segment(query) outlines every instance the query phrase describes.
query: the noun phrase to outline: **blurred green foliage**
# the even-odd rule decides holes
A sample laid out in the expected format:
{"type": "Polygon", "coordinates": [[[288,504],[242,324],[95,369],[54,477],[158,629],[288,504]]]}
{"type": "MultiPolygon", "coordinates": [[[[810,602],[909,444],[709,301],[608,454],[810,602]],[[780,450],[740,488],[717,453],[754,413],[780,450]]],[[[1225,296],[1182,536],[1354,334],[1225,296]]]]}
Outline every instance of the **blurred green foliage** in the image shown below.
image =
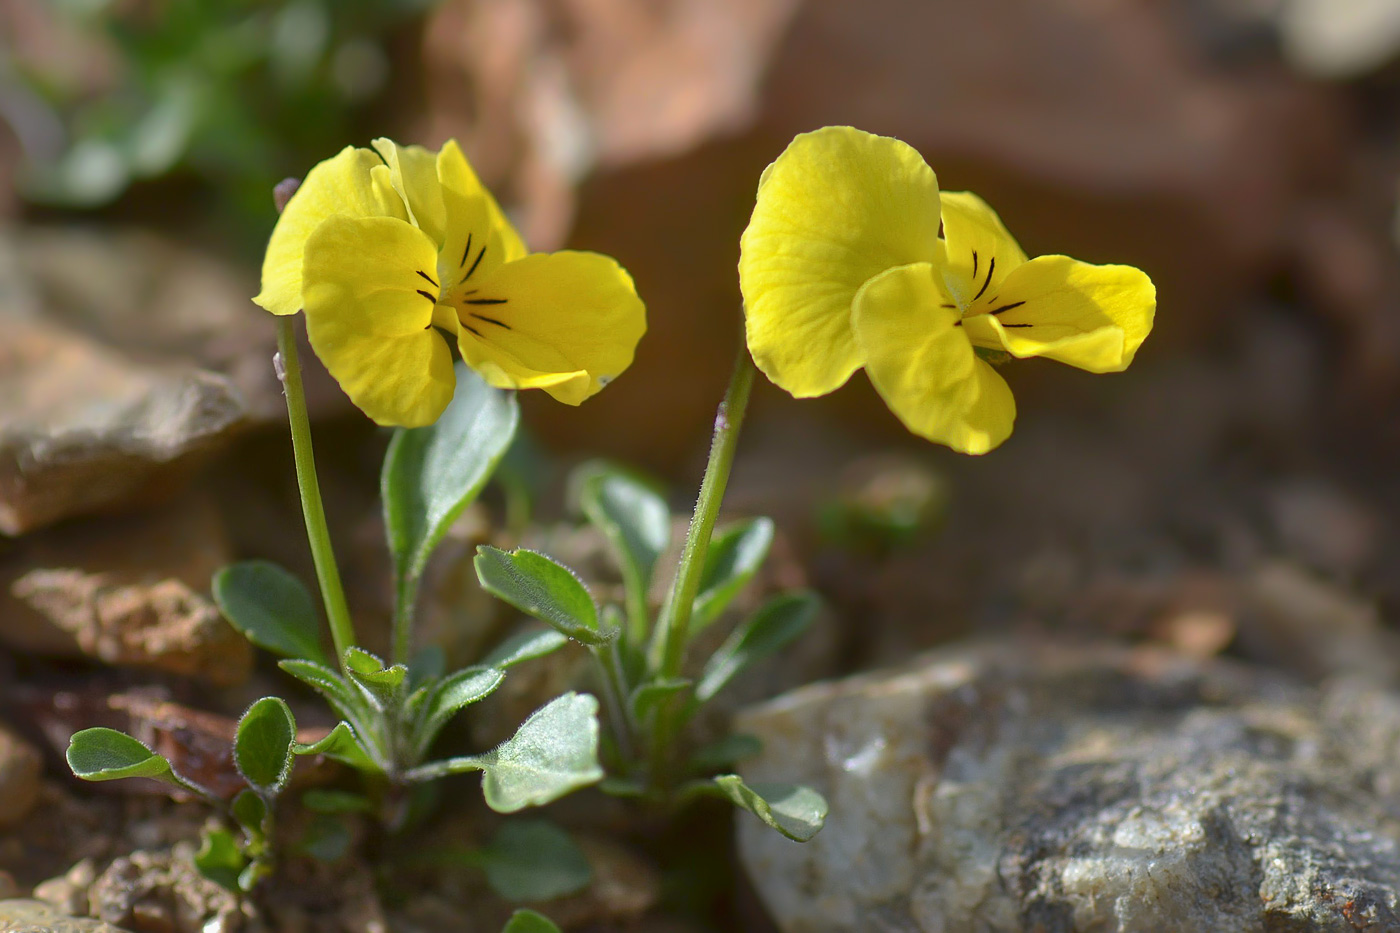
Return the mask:
{"type": "Polygon", "coordinates": [[[18,45],[7,59],[0,55],[0,73],[23,104],[7,109],[26,157],[20,178],[20,193],[33,203],[72,209],[98,208],[117,201],[134,182],[187,173],[211,190],[219,219],[233,224],[232,237],[259,246],[272,221],[271,187],[283,177],[298,174],[354,138],[356,118],[386,92],[391,72],[387,36],[433,4],[434,0],[45,0],[43,7],[68,40],[35,52],[18,45]]]}

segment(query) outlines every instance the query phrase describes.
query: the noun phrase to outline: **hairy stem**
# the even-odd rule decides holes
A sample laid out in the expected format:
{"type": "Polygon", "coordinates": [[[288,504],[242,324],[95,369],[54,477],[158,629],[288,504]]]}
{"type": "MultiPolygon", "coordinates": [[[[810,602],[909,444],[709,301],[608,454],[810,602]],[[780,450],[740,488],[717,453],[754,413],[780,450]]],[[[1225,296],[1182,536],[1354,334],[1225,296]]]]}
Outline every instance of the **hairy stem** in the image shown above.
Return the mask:
{"type": "Polygon", "coordinates": [[[355,643],[355,636],[329,534],[316,473],[309,420],[306,407],[296,344],[294,316],[286,315],[278,317],[279,377],[282,382],[288,409],[297,480],[309,543],[338,660],[343,666],[345,651],[355,643]]]}

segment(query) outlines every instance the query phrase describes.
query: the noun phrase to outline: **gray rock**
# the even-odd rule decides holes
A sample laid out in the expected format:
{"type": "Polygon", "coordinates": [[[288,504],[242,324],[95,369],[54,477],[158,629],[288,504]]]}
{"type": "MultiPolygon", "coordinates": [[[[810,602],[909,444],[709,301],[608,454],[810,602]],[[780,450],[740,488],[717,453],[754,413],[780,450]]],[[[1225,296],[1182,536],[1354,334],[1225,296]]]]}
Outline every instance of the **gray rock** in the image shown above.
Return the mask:
{"type": "Polygon", "coordinates": [[[950,648],[898,670],[805,688],[744,712],[736,726],[763,739],[765,752],[743,770],[750,781],[798,781],[814,785],[830,799],[831,815],[823,832],[805,846],[789,842],[745,815],[739,817],[741,857],[779,925],[787,933],[846,930],[913,931],[1286,931],[1400,930],[1400,760],[1391,751],[1400,732],[1400,701],[1383,691],[1354,682],[1319,692],[1239,664],[1199,662],[1147,650],[1002,645],[950,648]]]}
{"type": "Polygon", "coordinates": [[[121,929],[102,921],[65,915],[53,906],[39,901],[23,899],[0,900],[0,933],[126,933],[121,929]]]}

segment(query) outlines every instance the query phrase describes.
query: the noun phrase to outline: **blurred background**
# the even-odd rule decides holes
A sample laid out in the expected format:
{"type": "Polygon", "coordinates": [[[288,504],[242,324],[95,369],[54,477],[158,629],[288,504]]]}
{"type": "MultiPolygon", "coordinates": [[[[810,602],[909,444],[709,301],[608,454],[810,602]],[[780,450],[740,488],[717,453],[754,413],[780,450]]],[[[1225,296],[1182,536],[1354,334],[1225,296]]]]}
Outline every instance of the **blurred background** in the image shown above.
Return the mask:
{"type": "MultiPolygon", "coordinates": [[[[573,246],[612,253],[631,271],[648,308],[649,330],[628,373],[578,410],[526,397],[531,445],[516,459],[546,521],[559,520],[562,466],[592,454],[633,461],[671,482],[677,507],[690,503],[740,327],[737,248],[761,171],[796,133],[841,122],[904,139],[924,153],[946,190],[975,189],[996,208],[1027,251],[1141,266],[1160,288],[1156,329],[1127,374],[1096,377],[1040,360],[1005,366],[1020,408],[1016,434],[991,456],[967,459],[908,437],[859,374],[837,395],[800,403],[761,385],[740,452],[728,508],[776,516],[783,536],[776,576],[817,586],[834,606],[822,640],[767,689],[889,661],[968,634],[1026,632],[1168,644],[1193,655],[1246,657],[1312,680],[1357,668],[1400,681],[1394,622],[1400,606],[1400,297],[1396,210],[1400,179],[1400,0],[145,0],[0,0],[0,644],[12,651],[244,683],[252,661],[213,636],[153,659],[150,643],[109,646],[71,611],[104,585],[148,587],[173,580],[202,600],[211,571],[230,558],[261,556],[306,568],[268,318],[249,301],[274,214],[271,187],[341,149],[381,135],[434,147],[455,136],[536,251],[573,246]]],[[[374,480],[386,438],[353,409],[321,373],[310,388],[323,481],[362,628],[387,618],[374,480]]]]}

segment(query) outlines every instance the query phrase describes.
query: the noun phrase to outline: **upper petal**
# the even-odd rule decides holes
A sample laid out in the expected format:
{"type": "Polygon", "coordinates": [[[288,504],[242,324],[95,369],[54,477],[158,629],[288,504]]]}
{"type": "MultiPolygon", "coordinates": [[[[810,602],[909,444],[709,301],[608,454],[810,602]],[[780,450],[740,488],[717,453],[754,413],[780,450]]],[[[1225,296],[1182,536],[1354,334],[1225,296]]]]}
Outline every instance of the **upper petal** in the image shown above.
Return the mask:
{"type": "Polygon", "coordinates": [[[479,281],[504,263],[522,258],[528,253],[524,243],[490,192],[481,183],[455,140],[448,140],[436,157],[436,171],[446,209],[440,268],[446,287],[469,278],[474,282],[479,281]]]}
{"type": "Polygon", "coordinates": [[[1156,305],[1155,287],[1147,275],[1134,267],[1122,265],[1094,265],[1057,255],[1036,257],[1010,274],[1000,290],[998,306],[1006,310],[968,317],[964,322],[970,336],[979,344],[1002,348],[1016,357],[1044,356],[1097,374],[1125,370],[1152,329],[1156,305]]]}
{"type": "Polygon", "coordinates": [[[918,263],[891,269],[867,282],[856,296],[852,321],[855,333],[865,353],[867,374],[886,403],[911,432],[964,453],[981,454],[995,448],[1010,435],[1015,419],[1015,402],[1008,386],[990,365],[978,358],[959,321],[958,311],[944,307],[944,296],[935,277],[937,270],[931,263],[918,263]]]}
{"type": "Polygon", "coordinates": [[[253,301],[274,314],[294,314],[302,307],[302,279],[304,252],[307,240],[322,221],[332,216],[407,218],[403,202],[395,191],[381,159],[372,150],[347,147],[337,155],[314,166],[287,204],[271,235],[262,267],[262,288],[253,301]]]}
{"type": "Polygon", "coordinates": [[[388,168],[392,185],[407,206],[409,221],[419,227],[437,244],[442,245],[445,227],[445,212],[443,196],[436,169],[437,155],[419,145],[402,146],[386,138],[377,138],[371,144],[379,154],[388,168]]]}
{"type": "Polygon", "coordinates": [[[753,215],[741,239],[740,280],[744,299],[748,345],[758,366],[775,383],[797,397],[819,396],[840,387],[864,361],[850,328],[851,305],[857,291],[870,278],[894,266],[930,259],[938,246],[939,198],[936,176],[917,151],[901,141],[845,127],[829,127],[798,136],[763,174],[753,215]]]}
{"type": "Polygon", "coordinates": [[[631,365],[636,345],[646,330],[645,309],[627,272],[614,259],[597,253],[566,251],[549,254],[534,254],[501,266],[454,301],[463,322],[458,342],[464,359],[494,386],[506,388],[542,388],[557,400],[577,406],[631,365]]]}
{"type": "Polygon", "coordinates": [[[449,343],[432,326],[436,294],[420,273],[432,269],[438,250],[425,233],[402,219],[334,217],[323,222],[306,242],[303,300],[309,339],[315,352],[352,401],[378,424],[412,427],[432,423],[451,399],[454,381],[449,343]]]}
{"type": "Polygon", "coordinates": [[[970,192],[944,192],[940,198],[946,251],[945,283],[956,300],[966,308],[976,300],[989,301],[995,298],[1002,283],[1011,272],[1027,260],[1019,245],[1006,229],[998,215],[978,196],[970,192]]]}

